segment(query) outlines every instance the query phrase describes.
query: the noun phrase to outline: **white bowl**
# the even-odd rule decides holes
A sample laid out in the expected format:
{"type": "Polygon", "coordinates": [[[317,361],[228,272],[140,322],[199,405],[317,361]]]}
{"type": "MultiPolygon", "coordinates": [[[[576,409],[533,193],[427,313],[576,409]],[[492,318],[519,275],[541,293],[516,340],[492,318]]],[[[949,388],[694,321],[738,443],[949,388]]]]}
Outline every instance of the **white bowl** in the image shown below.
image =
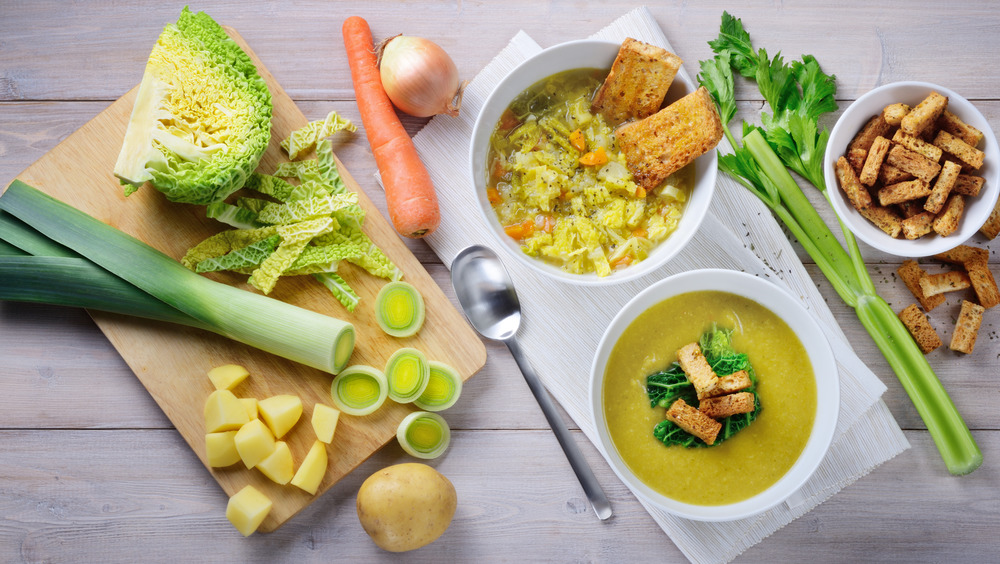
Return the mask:
{"type": "Polygon", "coordinates": [[[653,284],[630,300],[614,318],[600,340],[591,369],[590,405],[600,443],[614,472],[640,499],[677,516],[700,521],[725,521],[745,518],[765,511],[784,501],[807,481],[822,461],[831,443],[838,419],[840,400],[839,380],[834,355],[820,326],[799,301],[774,284],[749,274],[724,269],[703,269],[677,274],[653,284]],[[812,364],[817,390],[817,406],[811,433],[801,454],[786,474],[766,490],[746,500],[726,505],[696,505],[677,501],[654,490],[639,480],[626,465],[613,443],[609,433],[603,407],[605,369],[612,350],[627,327],[641,314],[652,306],[677,295],[705,290],[726,292],[753,300],[781,318],[799,338],[812,364]]]}
{"type": "Polygon", "coordinates": [[[860,97],[845,110],[836,123],[831,133],[825,154],[824,169],[825,180],[835,212],[856,237],[873,247],[893,255],[905,257],[923,257],[945,252],[967,241],[981,228],[988,218],[1000,194],[1000,150],[990,124],[978,109],[966,99],[948,88],[927,82],[906,81],[892,83],[876,88],[860,97]],[[984,139],[978,147],[985,152],[985,163],[977,173],[985,178],[985,185],[978,196],[966,199],[965,209],[957,231],[945,237],[932,233],[914,240],[894,239],[866,219],[853,207],[840,186],[835,174],[835,163],[839,157],[846,154],[847,147],[855,135],[870,118],[880,113],[885,106],[899,102],[914,106],[933,91],[949,98],[948,109],[966,122],[984,132],[984,139]]]}
{"type": "MultiPolygon", "coordinates": [[[[691,240],[706,214],[714,192],[717,174],[717,152],[713,149],[695,161],[695,183],[676,230],[665,240],[656,245],[645,260],[602,277],[595,274],[572,274],[525,254],[517,242],[505,234],[487,198],[486,191],[487,174],[486,159],[489,147],[489,139],[501,115],[516,96],[537,82],[559,72],[579,68],[595,68],[610,69],[620,47],[619,43],[594,40],[579,40],[561,44],[548,48],[525,60],[502,79],[486,100],[473,128],[470,152],[472,183],[481,213],[496,243],[517,261],[536,271],[562,281],[583,285],[602,285],[630,280],[658,269],[678,253],[691,240]]],[[[695,90],[694,86],[682,71],[678,73],[667,95],[665,105],[695,90]]]]}

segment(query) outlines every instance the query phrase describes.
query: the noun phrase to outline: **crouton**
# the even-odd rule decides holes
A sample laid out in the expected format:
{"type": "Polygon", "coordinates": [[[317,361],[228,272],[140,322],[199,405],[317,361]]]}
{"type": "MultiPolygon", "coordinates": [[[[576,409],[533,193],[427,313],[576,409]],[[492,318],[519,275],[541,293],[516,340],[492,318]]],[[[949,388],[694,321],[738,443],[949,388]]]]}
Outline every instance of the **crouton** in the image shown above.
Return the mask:
{"type": "Polygon", "coordinates": [[[863,169],[864,164],[866,160],[868,151],[860,148],[847,150],[846,158],[851,167],[855,172],[855,174],[859,174],[863,169]]]}
{"type": "Polygon", "coordinates": [[[863,184],[868,186],[872,186],[878,178],[878,174],[890,145],[889,140],[879,135],[873,142],[867,156],[861,172],[858,176],[859,181],[863,184]]]}
{"type": "Polygon", "coordinates": [[[918,178],[882,187],[878,190],[877,195],[880,205],[886,206],[929,196],[932,192],[931,187],[927,182],[918,178]]]}
{"type": "Polygon", "coordinates": [[[970,354],[973,352],[978,332],[982,321],[982,317],[985,309],[980,305],[964,300],[963,299],[960,312],[952,337],[949,348],[955,351],[970,354]]]}
{"type": "Polygon", "coordinates": [[[840,157],[835,165],[835,171],[841,187],[854,207],[859,210],[866,209],[871,206],[872,202],[870,194],[866,188],[861,183],[853,168],[845,157],[840,157]]]}
{"type": "Polygon", "coordinates": [[[987,238],[991,240],[996,238],[999,233],[1000,235],[1000,200],[998,200],[984,225],[980,228],[980,232],[987,238]]]}
{"type": "Polygon", "coordinates": [[[617,128],[615,135],[626,161],[627,166],[637,183],[648,192],[654,189],[670,175],[716,147],[723,135],[721,120],[710,95],[704,87],[700,87],[694,92],[687,95],[651,116],[625,124],[617,128]]]}
{"type": "Polygon", "coordinates": [[[964,164],[976,170],[980,169],[984,163],[985,153],[946,131],[942,130],[937,133],[933,143],[935,146],[940,147],[943,151],[956,158],[964,164]]]}
{"type": "Polygon", "coordinates": [[[919,282],[923,294],[928,297],[949,292],[965,289],[970,287],[971,283],[969,277],[965,272],[957,270],[953,270],[935,274],[929,274],[922,277],[919,282]]]}
{"type": "Polygon", "coordinates": [[[704,414],[714,419],[720,419],[737,414],[749,413],[753,411],[755,407],[755,398],[753,393],[749,392],[741,392],[706,399],[701,401],[698,408],[704,414]]]}
{"type": "Polygon", "coordinates": [[[926,296],[923,291],[920,284],[921,278],[927,275],[915,260],[907,259],[903,263],[896,271],[906,286],[921,305],[925,311],[930,311],[945,302],[946,297],[942,294],[938,294],[931,296],[926,296]]]}
{"type": "Polygon", "coordinates": [[[882,184],[886,185],[912,179],[913,175],[896,167],[884,162],[880,169],[879,174],[879,180],[882,184]]]}
{"type": "Polygon", "coordinates": [[[941,212],[938,214],[933,223],[933,230],[942,236],[947,236],[955,232],[958,228],[959,222],[964,210],[965,201],[963,196],[958,194],[952,194],[947,200],[941,212]]]}
{"type": "Polygon", "coordinates": [[[873,205],[865,209],[859,210],[862,215],[884,232],[894,238],[898,237],[901,232],[901,228],[902,218],[888,207],[873,205]]]}
{"type": "Polygon", "coordinates": [[[900,202],[897,206],[901,214],[904,219],[912,217],[925,212],[924,205],[927,199],[921,199],[917,199],[900,202]]]}
{"type": "Polygon", "coordinates": [[[856,150],[862,150],[866,155],[875,139],[880,136],[885,137],[889,134],[891,127],[885,120],[881,113],[872,117],[855,136],[848,146],[848,151],[856,150]]]}
{"type": "Polygon", "coordinates": [[[924,205],[924,209],[934,214],[939,213],[944,206],[958,178],[961,168],[960,166],[952,162],[945,162],[941,170],[924,205]]]}
{"type": "Polygon", "coordinates": [[[935,258],[941,261],[964,266],[969,262],[981,260],[983,261],[988,260],[989,254],[988,249],[961,244],[945,252],[934,255],[935,258]]]}
{"type": "Polygon", "coordinates": [[[893,136],[892,141],[935,162],[941,158],[943,151],[941,148],[929,143],[921,138],[906,133],[901,130],[896,130],[893,136]]]}
{"type": "Polygon", "coordinates": [[[749,376],[749,373],[745,370],[740,370],[728,375],[719,377],[712,395],[719,395],[730,394],[744,390],[752,385],[752,381],[749,376]]]}
{"type": "Polygon", "coordinates": [[[709,445],[713,444],[722,426],[719,422],[686,403],[683,399],[678,399],[668,408],[665,415],[667,420],[671,421],[689,433],[699,438],[709,445]]]}
{"type": "Polygon", "coordinates": [[[905,116],[900,120],[900,127],[904,132],[914,136],[918,136],[934,123],[947,107],[948,102],[948,98],[936,92],[932,92],[924,99],[905,116]]]}
{"type": "Polygon", "coordinates": [[[682,60],[676,55],[659,47],[644,43],[628,37],[623,43],[605,81],[595,95],[592,105],[592,110],[603,115],[608,123],[616,124],[633,119],[642,119],[659,111],[669,88],[682,64],[682,60]]]}
{"type": "Polygon", "coordinates": [[[935,216],[932,212],[924,211],[901,220],[901,230],[902,234],[906,239],[911,240],[917,239],[933,231],[933,223],[935,216]]]}
{"type": "Polygon", "coordinates": [[[959,174],[952,191],[954,193],[972,197],[978,196],[985,182],[984,178],[980,176],[969,175],[963,174],[959,174]]]}
{"type": "Polygon", "coordinates": [[[889,151],[886,157],[886,162],[926,182],[930,182],[937,176],[940,171],[941,165],[919,154],[899,145],[894,145],[889,151]]]}
{"type": "Polygon", "coordinates": [[[965,263],[966,272],[970,280],[970,283],[976,294],[980,305],[986,310],[1000,304],[1000,291],[997,286],[995,279],[985,259],[974,259],[965,263]]]}
{"type": "Polygon", "coordinates": [[[693,385],[699,400],[708,395],[717,385],[718,377],[709,365],[697,343],[691,343],[677,350],[678,362],[693,385]]]}
{"type": "Polygon", "coordinates": [[[941,346],[943,344],[940,338],[931,325],[927,317],[916,304],[910,304],[897,315],[907,328],[920,348],[923,353],[927,354],[941,346]]]}
{"type": "Polygon", "coordinates": [[[907,104],[901,103],[895,103],[887,106],[883,109],[882,116],[885,121],[891,126],[898,127],[903,117],[909,113],[912,109],[907,104]]]}
{"type": "Polygon", "coordinates": [[[946,109],[945,109],[939,117],[936,124],[938,128],[948,132],[964,141],[971,146],[976,147],[982,140],[984,136],[982,131],[966,123],[957,116],[946,109]]]}

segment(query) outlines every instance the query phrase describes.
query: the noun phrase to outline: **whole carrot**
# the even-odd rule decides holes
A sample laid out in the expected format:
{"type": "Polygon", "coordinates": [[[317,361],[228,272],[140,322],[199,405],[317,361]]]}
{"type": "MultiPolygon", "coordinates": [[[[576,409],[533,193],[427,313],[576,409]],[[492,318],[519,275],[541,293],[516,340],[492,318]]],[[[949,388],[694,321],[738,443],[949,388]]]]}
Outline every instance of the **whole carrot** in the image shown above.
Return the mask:
{"type": "Polygon", "coordinates": [[[433,232],[439,224],[440,213],[433,183],[412,142],[397,116],[395,110],[382,85],[371,31],[367,21],[354,15],[343,22],[342,31],[360,115],[383,183],[390,219],[394,227],[401,235],[412,238],[420,238],[433,232]]]}

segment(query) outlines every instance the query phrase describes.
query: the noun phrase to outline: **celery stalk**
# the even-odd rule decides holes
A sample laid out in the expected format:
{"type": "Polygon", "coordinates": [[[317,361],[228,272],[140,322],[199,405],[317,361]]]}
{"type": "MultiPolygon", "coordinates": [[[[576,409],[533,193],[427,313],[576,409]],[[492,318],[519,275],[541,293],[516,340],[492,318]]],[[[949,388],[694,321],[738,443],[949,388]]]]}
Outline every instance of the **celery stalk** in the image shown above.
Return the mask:
{"type": "Polygon", "coordinates": [[[816,59],[808,55],[787,65],[779,55],[770,59],[764,49],[755,51],[741,21],[724,12],[718,38],[708,43],[718,55],[700,63],[699,82],[709,90],[726,124],[723,131],[735,151],[719,157],[720,168],[758,196],[786,226],[812,258],[845,303],[855,309],[858,318],[888,362],[925,423],[950,473],[957,475],[970,473],[982,464],[982,454],[963,419],[915,341],[889,305],[877,293],[853,234],[840,222],[847,249],[841,245],[788,171],[794,170],[829,198],[821,169],[828,133],[818,126],[819,116],[836,108],[834,77],[823,74],[816,59]],[[733,70],[755,82],[774,114],[762,113],[763,128],[743,123],[742,146],[727,127],[735,112],[733,70]]]}
{"type": "Polygon", "coordinates": [[[64,246],[173,308],[210,327],[214,332],[257,348],[315,368],[336,374],[347,364],[353,351],[355,332],[350,323],[213,281],[191,271],[170,257],[142,242],[106,224],[19,181],[14,181],[0,199],[0,208],[51,240],[64,246]]]}

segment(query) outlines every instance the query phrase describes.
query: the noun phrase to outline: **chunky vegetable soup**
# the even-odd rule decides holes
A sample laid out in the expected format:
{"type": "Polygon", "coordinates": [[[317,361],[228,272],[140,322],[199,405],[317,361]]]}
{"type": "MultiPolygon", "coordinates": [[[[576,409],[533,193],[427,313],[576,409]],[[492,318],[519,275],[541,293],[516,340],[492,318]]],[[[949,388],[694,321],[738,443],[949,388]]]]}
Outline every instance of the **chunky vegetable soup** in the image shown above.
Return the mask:
{"type": "Polygon", "coordinates": [[[603,277],[647,257],[651,248],[674,232],[693,184],[694,167],[690,164],[649,194],[634,182],[612,134],[615,126],[590,109],[592,98],[606,76],[607,70],[579,69],[559,73],[539,82],[519,95],[502,115],[491,136],[488,163],[487,195],[506,234],[519,242],[525,254],[544,260],[574,274],[595,273],[603,277]]]}

